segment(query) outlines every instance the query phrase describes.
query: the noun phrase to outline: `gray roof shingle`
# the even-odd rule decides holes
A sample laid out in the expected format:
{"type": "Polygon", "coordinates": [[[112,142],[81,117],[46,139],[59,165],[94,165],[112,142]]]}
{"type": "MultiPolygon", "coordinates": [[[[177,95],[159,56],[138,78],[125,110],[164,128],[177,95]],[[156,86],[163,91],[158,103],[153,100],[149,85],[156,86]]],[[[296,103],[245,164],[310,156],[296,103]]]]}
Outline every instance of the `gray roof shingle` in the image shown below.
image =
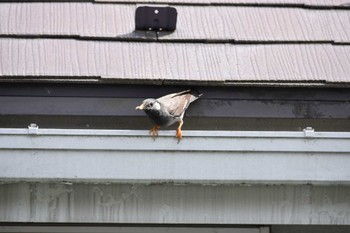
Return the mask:
{"type": "MultiPolygon", "coordinates": [[[[350,43],[350,10],[313,10],[298,8],[260,7],[198,6],[177,6],[178,16],[177,30],[172,34],[160,33],[159,40],[171,41],[178,40],[233,41],[270,42],[278,41],[283,42],[321,42],[350,43]]],[[[16,3],[5,3],[1,5],[0,12],[1,17],[0,24],[0,35],[34,36],[32,35],[61,36],[124,39],[135,39],[134,27],[134,16],[137,5],[102,4],[80,3],[16,3]]],[[[144,32],[144,38],[154,40],[154,34],[144,32]]]]}
{"type": "Polygon", "coordinates": [[[350,5],[348,0],[157,0],[159,1],[151,0],[95,0],[95,2],[103,2],[126,3],[157,3],[180,4],[195,4],[193,5],[199,4],[204,5],[202,4],[229,5],[245,4],[248,5],[281,5],[302,6],[327,7],[334,6],[349,7],[350,5]]]}
{"type": "Polygon", "coordinates": [[[293,44],[271,45],[246,45],[214,44],[188,43],[158,43],[82,41],[70,39],[63,40],[59,39],[0,39],[1,58],[0,69],[3,76],[12,77],[59,77],[64,80],[77,77],[86,78],[97,78],[110,81],[123,80],[137,80],[141,82],[147,80],[160,81],[181,81],[225,83],[244,82],[307,82],[330,83],[341,83],[349,81],[350,67],[350,46],[335,46],[327,44],[303,45],[293,44]]]}

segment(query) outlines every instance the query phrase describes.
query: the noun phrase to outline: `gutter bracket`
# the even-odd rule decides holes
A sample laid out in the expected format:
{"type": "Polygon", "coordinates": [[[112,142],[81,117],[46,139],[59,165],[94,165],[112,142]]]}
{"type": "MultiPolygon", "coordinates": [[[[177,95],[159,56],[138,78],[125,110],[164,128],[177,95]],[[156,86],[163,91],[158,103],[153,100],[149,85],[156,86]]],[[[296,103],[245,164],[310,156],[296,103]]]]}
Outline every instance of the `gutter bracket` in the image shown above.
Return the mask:
{"type": "Polygon", "coordinates": [[[307,128],[303,129],[304,135],[304,137],[314,137],[315,135],[315,130],[311,127],[305,127],[307,128]]]}
{"type": "Polygon", "coordinates": [[[31,123],[28,127],[28,134],[33,135],[38,135],[39,127],[37,124],[33,123],[31,123]]]}

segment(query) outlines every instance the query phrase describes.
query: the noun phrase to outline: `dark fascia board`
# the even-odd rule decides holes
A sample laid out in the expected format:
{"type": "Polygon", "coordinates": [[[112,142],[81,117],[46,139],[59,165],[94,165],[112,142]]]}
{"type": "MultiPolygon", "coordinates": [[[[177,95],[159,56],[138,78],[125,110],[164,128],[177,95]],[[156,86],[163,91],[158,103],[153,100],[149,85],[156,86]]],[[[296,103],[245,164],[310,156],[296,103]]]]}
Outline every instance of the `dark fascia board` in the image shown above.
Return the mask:
{"type": "MultiPolygon", "coordinates": [[[[307,127],[311,127],[318,131],[331,132],[350,132],[350,121],[347,119],[318,119],[274,118],[216,118],[192,117],[186,114],[183,130],[198,130],[249,131],[301,131],[307,127]]],[[[29,124],[33,123],[37,124],[41,128],[79,129],[114,129],[137,130],[148,130],[153,126],[145,114],[144,115],[135,117],[97,116],[71,116],[35,115],[0,115],[0,128],[26,128],[29,124]]],[[[172,130],[174,137],[177,124],[167,127],[160,130],[172,130]]]]}
{"type": "Polygon", "coordinates": [[[29,97],[81,97],[110,98],[138,98],[159,97],[166,94],[192,88],[196,89],[204,94],[200,99],[222,99],[245,100],[282,100],[323,101],[350,101],[350,93],[348,88],[322,88],[298,87],[290,86],[286,87],[280,86],[270,86],[266,87],[260,86],[212,86],[190,85],[142,85],[120,84],[101,84],[55,83],[0,83],[0,96],[29,97]]]}
{"type": "MultiPolygon", "coordinates": [[[[141,103],[143,99],[152,97],[157,98],[164,95],[190,88],[189,86],[168,86],[102,85],[73,85],[23,84],[19,85],[9,84],[1,84],[0,89],[0,115],[8,115],[19,116],[23,115],[60,116],[133,117],[143,117],[145,113],[134,108],[141,103]]],[[[201,118],[258,118],[269,119],[273,118],[286,119],[350,119],[350,110],[348,106],[350,99],[350,92],[346,89],[323,89],[301,88],[264,88],[232,87],[213,87],[193,86],[204,95],[198,101],[194,102],[186,112],[186,116],[201,118]]]]}
{"type": "MultiPolygon", "coordinates": [[[[254,117],[263,118],[271,118],[275,117],[280,118],[321,119],[330,119],[334,118],[339,119],[350,118],[350,112],[347,101],[306,101],[268,100],[240,100],[218,99],[202,99],[192,104],[190,108],[186,111],[186,116],[212,118],[219,117],[250,118],[254,117]]],[[[0,114],[5,115],[59,115],[63,116],[67,115],[78,116],[102,116],[131,117],[144,116],[143,111],[136,111],[135,107],[139,105],[144,98],[96,98],[90,97],[88,98],[74,97],[0,97],[0,114]]]]}

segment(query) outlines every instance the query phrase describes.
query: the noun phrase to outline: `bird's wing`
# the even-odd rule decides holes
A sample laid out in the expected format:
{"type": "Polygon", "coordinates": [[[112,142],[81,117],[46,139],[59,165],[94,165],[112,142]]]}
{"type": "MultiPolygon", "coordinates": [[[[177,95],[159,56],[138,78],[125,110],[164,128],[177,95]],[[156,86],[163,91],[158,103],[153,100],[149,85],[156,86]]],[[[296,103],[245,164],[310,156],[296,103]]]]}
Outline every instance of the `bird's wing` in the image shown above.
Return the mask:
{"type": "Polygon", "coordinates": [[[173,97],[183,95],[189,95],[189,101],[190,103],[196,100],[201,96],[202,96],[202,94],[195,90],[188,89],[190,90],[186,90],[178,93],[175,93],[173,97]]]}
{"type": "Polygon", "coordinates": [[[192,97],[191,93],[187,91],[183,91],[185,92],[176,93],[167,95],[157,99],[165,108],[169,113],[170,114],[174,116],[181,116],[184,111],[186,110],[189,105],[191,101],[191,97],[192,97]]]}

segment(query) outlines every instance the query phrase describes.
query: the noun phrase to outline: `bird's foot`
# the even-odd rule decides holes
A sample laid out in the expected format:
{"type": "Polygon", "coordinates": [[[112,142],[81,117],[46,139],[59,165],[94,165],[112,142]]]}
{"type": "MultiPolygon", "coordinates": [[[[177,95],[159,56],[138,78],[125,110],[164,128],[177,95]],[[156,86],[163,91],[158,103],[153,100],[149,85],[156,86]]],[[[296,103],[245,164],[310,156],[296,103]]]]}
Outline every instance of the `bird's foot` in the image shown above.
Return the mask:
{"type": "Polygon", "coordinates": [[[176,137],[178,140],[178,144],[182,138],[182,132],[180,128],[179,127],[176,131],[176,137]]]}
{"type": "Polygon", "coordinates": [[[158,129],[161,127],[157,125],[154,125],[156,126],[152,127],[149,133],[151,134],[154,140],[155,140],[155,139],[158,135],[158,129]]]}

